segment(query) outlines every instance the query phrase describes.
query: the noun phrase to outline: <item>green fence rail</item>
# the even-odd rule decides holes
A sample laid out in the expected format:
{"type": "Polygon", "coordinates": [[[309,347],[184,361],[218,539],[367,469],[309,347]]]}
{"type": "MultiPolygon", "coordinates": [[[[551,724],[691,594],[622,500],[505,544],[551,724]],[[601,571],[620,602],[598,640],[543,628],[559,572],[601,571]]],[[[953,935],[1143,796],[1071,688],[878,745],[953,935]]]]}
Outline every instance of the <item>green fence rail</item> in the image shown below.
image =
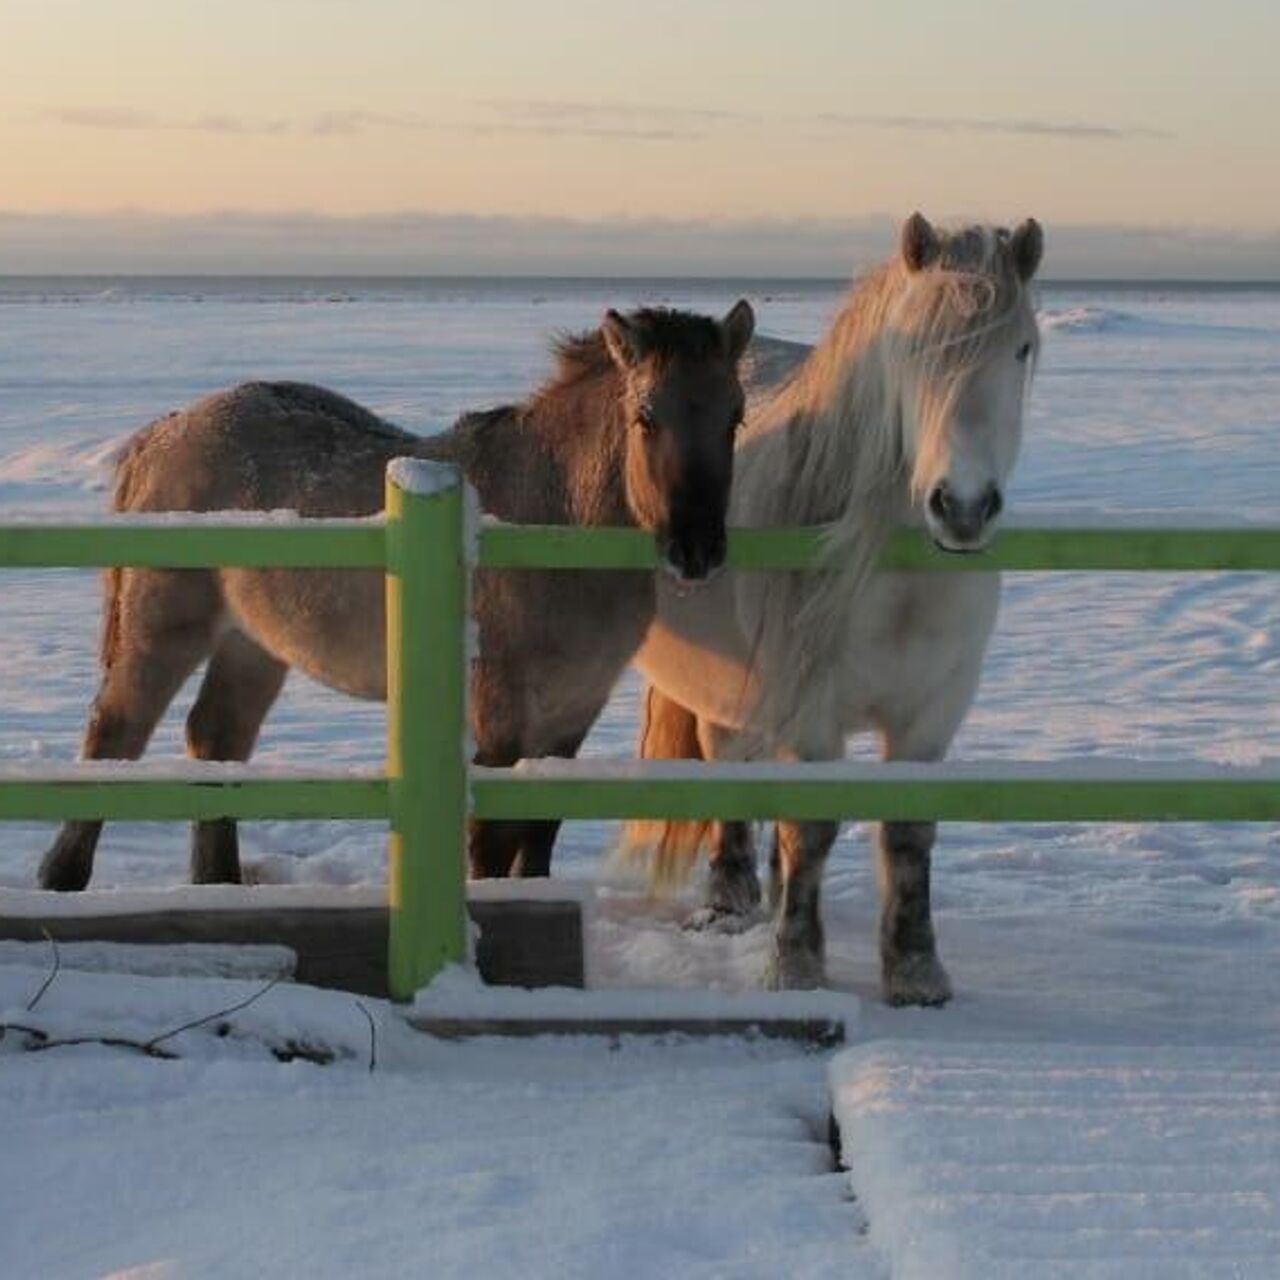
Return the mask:
{"type": "MultiPolygon", "coordinates": [[[[34,520],[0,525],[0,568],[99,568],[117,566],[172,568],[261,567],[320,568],[382,568],[386,563],[386,520],[286,520],[245,514],[234,517],[121,517],[118,521],[78,524],[34,520]]],[[[981,555],[957,555],[939,551],[916,530],[901,530],[889,540],[882,567],[902,571],[986,572],[1000,570],[1021,572],[1104,571],[1165,572],[1280,571],[1280,527],[1219,524],[1195,528],[1160,525],[1101,524],[1096,521],[1026,526],[1011,521],[981,555]]],[[[660,564],[652,537],[636,529],[509,525],[485,521],[478,530],[475,565],[496,569],[655,569],[660,564]]],[[[729,537],[728,564],[742,570],[811,570],[820,566],[823,531],[819,528],[732,530],[729,537]]]]}
{"type": "MultiPolygon", "coordinates": [[[[470,768],[466,756],[466,592],[471,569],[653,569],[658,563],[652,538],[635,530],[508,526],[485,522],[469,533],[464,485],[454,468],[402,459],[388,471],[385,517],[363,520],[304,520],[248,514],[134,516],[86,525],[34,521],[0,525],[0,568],[211,567],[368,568],[385,572],[387,584],[388,741],[386,775],[284,771],[205,763],[169,768],[93,764],[37,770],[0,768],[0,820],[278,818],[386,819],[389,824],[390,990],[406,1000],[443,965],[464,957],[466,819],[481,818],[929,818],[978,821],[1280,821],[1280,768],[1229,770],[1098,761],[1087,765],[810,765],[801,771],[766,765],[543,763],[506,770],[470,768]]],[[[1280,571],[1280,527],[1116,525],[1062,520],[1030,527],[1009,524],[982,556],[950,556],[933,549],[918,531],[901,530],[886,547],[883,567],[902,571],[1280,571]]],[[[728,562],[741,570],[816,569],[821,564],[821,529],[733,530],[728,562]]]]}
{"type": "Polygon", "coordinates": [[[1280,766],[1211,770],[1177,764],[1163,767],[1125,760],[1101,760],[1083,768],[1076,762],[1068,772],[1057,765],[853,763],[778,766],[773,764],[707,765],[655,762],[617,767],[596,762],[528,762],[518,770],[471,769],[473,813],[483,819],[596,819],[651,818],[769,820],[784,818],[818,820],[832,819],[1045,822],[1100,821],[1280,821],[1280,766]]]}

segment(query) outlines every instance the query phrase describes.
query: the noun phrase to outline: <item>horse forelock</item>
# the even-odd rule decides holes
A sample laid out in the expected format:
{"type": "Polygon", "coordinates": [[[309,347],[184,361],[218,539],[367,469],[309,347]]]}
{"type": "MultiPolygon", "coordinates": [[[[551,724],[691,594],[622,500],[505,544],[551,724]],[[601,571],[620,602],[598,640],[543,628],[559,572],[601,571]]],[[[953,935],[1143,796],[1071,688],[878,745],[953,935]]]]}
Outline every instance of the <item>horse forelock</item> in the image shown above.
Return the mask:
{"type": "MultiPolygon", "coordinates": [[[[706,361],[725,354],[724,337],[719,324],[710,317],[676,309],[654,307],[638,309],[627,314],[626,318],[643,356],[660,367],[674,360],[706,361]]],[[[586,331],[561,335],[553,341],[553,352],[557,359],[557,369],[552,383],[561,385],[612,372],[616,369],[599,328],[586,331]]]]}
{"type": "Polygon", "coordinates": [[[1034,323],[1030,292],[1013,262],[1007,231],[972,227],[945,240],[938,264],[911,276],[897,309],[903,341],[891,344],[885,372],[899,394],[909,378],[914,384],[917,414],[917,434],[911,492],[918,499],[934,474],[934,460],[947,449],[947,435],[956,418],[955,407],[973,372],[1005,362],[1012,374],[1011,348],[1034,323]]]}
{"type": "Polygon", "coordinates": [[[660,363],[674,359],[709,360],[726,353],[723,332],[718,322],[710,317],[677,309],[659,308],[641,308],[631,313],[628,318],[645,354],[660,363]]]}

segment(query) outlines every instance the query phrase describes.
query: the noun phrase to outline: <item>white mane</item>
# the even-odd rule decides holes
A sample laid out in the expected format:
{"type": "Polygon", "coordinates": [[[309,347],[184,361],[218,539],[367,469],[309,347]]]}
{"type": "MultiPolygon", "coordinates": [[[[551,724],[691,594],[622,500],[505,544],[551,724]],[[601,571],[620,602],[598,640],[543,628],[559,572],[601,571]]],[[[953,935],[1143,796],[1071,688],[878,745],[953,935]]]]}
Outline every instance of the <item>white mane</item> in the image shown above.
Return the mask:
{"type": "Polygon", "coordinates": [[[944,442],[955,402],[972,370],[1008,354],[1020,328],[1012,322],[1030,313],[1029,295],[1012,259],[1008,232],[976,227],[940,236],[938,255],[930,265],[913,271],[898,255],[855,284],[828,332],[788,382],[750,418],[739,451],[730,517],[732,524],[753,527],[824,524],[826,572],[745,574],[739,578],[738,607],[745,633],[752,638],[760,699],[750,718],[773,744],[799,747],[834,695],[835,658],[860,590],[893,528],[905,518],[931,456],[944,442]],[[914,452],[904,433],[903,394],[913,382],[920,421],[914,452]]]}

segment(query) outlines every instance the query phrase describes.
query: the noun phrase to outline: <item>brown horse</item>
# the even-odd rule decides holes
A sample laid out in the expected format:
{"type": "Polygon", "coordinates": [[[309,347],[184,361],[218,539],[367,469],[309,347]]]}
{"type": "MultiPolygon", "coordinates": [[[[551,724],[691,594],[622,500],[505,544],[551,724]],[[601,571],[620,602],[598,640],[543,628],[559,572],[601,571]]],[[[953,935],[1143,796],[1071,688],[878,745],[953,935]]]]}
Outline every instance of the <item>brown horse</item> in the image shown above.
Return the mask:
{"type": "MultiPolygon", "coordinates": [[[[556,374],[525,403],[464,416],[447,434],[427,439],[411,436],[336,393],[297,383],[252,383],[210,396],[151,424],[132,437],[118,465],[114,510],[148,512],[291,509],[309,517],[362,516],[381,510],[385,465],[399,455],[459,464],[490,515],[525,523],[638,526],[654,532],[668,572],[687,583],[705,579],[723,563],[734,437],[744,411],[737,364],[754,330],[751,308],[741,301],[720,321],[677,311],[608,312],[599,331],[559,342],[556,374]]],[[[367,699],[385,698],[384,583],[376,570],[117,570],[108,572],[100,686],[86,729],[82,754],[88,759],[137,759],[174,696],[202,661],[209,663],[186,726],[189,755],[201,760],[246,761],[291,665],[343,692],[367,699]]],[[[477,762],[505,766],[524,756],[574,754],[643,637],[655,610],[654,576],[631,572],[478,574],[473,598],[481,636],[471,707],[477,762]]],[[[557,823],[476,823],[468,850],[472,875],[546,874],[557,823]]],[[[88,884],[102,823],[66,822],[42,862],[38,879],[43,888],[77,891],[88,884]]],[[[240,880],[236,824],[216,819],[193,826],[192,877],[198,884],[240,880]]]]}

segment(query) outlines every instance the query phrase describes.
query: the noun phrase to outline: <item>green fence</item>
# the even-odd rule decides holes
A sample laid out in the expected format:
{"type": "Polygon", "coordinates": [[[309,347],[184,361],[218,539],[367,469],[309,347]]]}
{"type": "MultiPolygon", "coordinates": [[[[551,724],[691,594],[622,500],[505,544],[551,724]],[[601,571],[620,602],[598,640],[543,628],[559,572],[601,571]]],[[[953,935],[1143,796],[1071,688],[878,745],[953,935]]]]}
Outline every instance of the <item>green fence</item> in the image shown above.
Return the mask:
{"type": "MultiPolygon", "coordinates": [[[[621,818],[625,817],[826,818],[1063,821],[1280,820],[1280,768],[1161,767],[1110,762],[1057,765],[812,765],[799,772],[774,766],[546,761],[507,770],[470,767],[466,755],[466,592],[471,568],[654,569],[657,560],[652,538],[635,530],[472,525],[460,476],[453,468],[403,459],[389,468],[385,518],[370,520],[280,520],[270,517],[132,517],[92,525],[33,523],[0,525],[0,568],[142,566],[165,568],[238,567],[367,568],[385,571],[387,584],[388,741],[386,774],[270,770],[244,765],[81,765],[0,772],[0,819],[380,818],[389,821],[390,989],[406,1000],[442,966],[464,956],[464,839],[467,814],[483,818],[621,818]]],[[[931,549],[918,532],[903,531],[886,548],[884,567],[910,571],[1274,571],[1280,569],[1280,528],[1088,525],[1066,523],[1004,529],[991,549],[977,558],[948,556],[931,549]]],[[[820,555],[821,530],[736,530],[730,537],[729,564],[744,570],[814,568],[820,555]]]]}

